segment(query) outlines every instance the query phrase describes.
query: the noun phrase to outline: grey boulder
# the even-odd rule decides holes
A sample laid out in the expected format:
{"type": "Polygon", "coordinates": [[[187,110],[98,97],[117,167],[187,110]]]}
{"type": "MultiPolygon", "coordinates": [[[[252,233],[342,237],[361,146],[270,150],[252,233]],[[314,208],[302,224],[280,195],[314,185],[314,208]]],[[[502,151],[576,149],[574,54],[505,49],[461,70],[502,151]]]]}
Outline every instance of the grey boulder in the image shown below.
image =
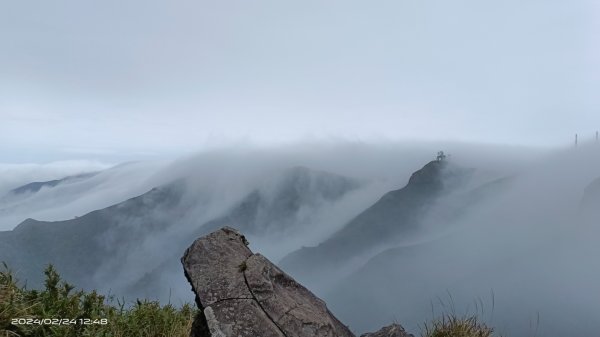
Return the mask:
{"type": "Polygon", "coordinates": [[[194,323],[191,336],[198,337],[347,337],[354,337],[353,333],[344,325],[327,309],[326,304],[263,256],[252,253],[244,236],[232,228],[225,227],[195,241],[186,251],[182,259],[185,274],[196,295],[196,303],[201,310],[194,323]]]}
{"type": "Polygon", "coordinates": [[[415,337],[411,334],[407,333],[401,325],[395,323],[395,324],[390,325],[383,328],[376,332],[363,334],[359,337],[415,337]]]}

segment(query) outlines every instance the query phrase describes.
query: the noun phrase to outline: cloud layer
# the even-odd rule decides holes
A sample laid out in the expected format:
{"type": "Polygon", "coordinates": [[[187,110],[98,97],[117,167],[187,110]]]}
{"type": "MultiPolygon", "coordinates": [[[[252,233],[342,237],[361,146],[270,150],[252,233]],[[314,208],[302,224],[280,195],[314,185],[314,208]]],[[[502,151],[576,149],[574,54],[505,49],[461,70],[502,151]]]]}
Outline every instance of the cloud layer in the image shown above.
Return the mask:
{"type": "Polygon", "coordinates": [[[0,55],[0,115],[0,143],[11,144],[4,152],[17,159],[42,157],[61,158],[83,153],[96,158],[111,158],[155,156],[250,140],[262,144],[296,141],[307,137],[373,140],[458,140],[547,146],[569,143],[575,131],[590,137],[600,124],[596,88],[600,86],[598,26],[600,12],[596,1],[505,1],[496,4],[470,0],[449,2],[429,0],[416,3],[384,1],[368,5],[360,1],[305,1],[300,4],[282,4],[267,0],[250,4],[239,1],[213,2],[184,0],[165,3],[149,1],[85,3],[66,0],[31,7],[17,1],[1,4],[0,37],[6,42],[0,55]]]}

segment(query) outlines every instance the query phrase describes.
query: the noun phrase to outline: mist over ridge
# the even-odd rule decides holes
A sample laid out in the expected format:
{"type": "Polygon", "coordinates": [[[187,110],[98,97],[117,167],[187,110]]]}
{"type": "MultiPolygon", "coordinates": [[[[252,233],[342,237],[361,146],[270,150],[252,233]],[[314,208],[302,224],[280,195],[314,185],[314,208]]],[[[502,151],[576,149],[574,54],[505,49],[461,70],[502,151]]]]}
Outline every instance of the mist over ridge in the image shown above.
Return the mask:
{"type": "MultiPolygon", "coordinates": [[[[331,316],[355,337],[395,322],[407,329],[400,337],[423,335],[423,323],[432,324],[444,313],[472,315],[495,330],[491,337],[600,337],[600,0],[538,1],[429,0],[368,2],[361,0],[244,1],[60,0],[56,1],[0,1],[0,276],[5,261],[19,281],[11,290],[44,288],[44,267],[51,263],[65,280],[82,289],[116,297],[135,309],[138,298],[170,305],[196,301],[195,335],[206,337],[211,314],[191,288],[244,290],[244,295],[222,291],[223,312],[245,336],[229,336],[231,322],[222,321],[226,337],[255,337],[261,316],[278,336],[291,336],[277,322],[295,316],[290,323],[307,334],[340,337],[309,324],[331,316]],[[279,284],[313,292],[315,296],[287,297],[270,315],[254,292],[279,284]],[[181,255],[194,243],[210,235],[213,249],[197,249],[186,267],[181,255]],[[226,263],[221,259],[234,239],[240,256],[226,263]],[[222,281],[196,282],[225,270],[232,273],[222,281]],[[234,307],[241,300],[253,302],[254,312],[234,307]],[[256,269],[248,268],[248,254],[253,254],[256,269]],[[297,298],[310,300],[305,312],[297,298]],[[247,325],[235,320],[245,315],[247,325]]],[[[71,325],[59,329],[105,334],[104,329],[71,325]]],[[[0,283],[0,316],[6,317],[5,293],[0,283]]],[[[7,328],[24,337],[29,325],[7,328]]],[[[22,296],[22,308],[39,309],[22,296]]],[[[182,330],[189,329],[190,317],[183,317],[182,330]]],[[[34,328],[46,332],[45,323],[34,328]]]]}
{"type": "MultiPolygon", "coordinates": [[[[599,193],[596,185],[600,175],[600,146],[592,143],[573,148],[546,150],[458,143],[393,144],[327,143],[320,146],[297,144],[272,148],[241,147],[204,152],[164,163],[137,163],[117,166],[83,179],[40,189],[4,209],[3,220],[13,219],[22,214],[33,214],[12,231],[0,232],[0,239],[24,245],[10,253],[0,251],[15,262],[36,261],[32,270],[22,270],[21,276],[39,275],[46,255],[82,286],[124,295],[188,301],[191,295],[177,262],[183,248],[194,238],[226,224],[245,231],[252,247],[274,261],[281,261],[283,268],[325,300],[335,313],[357,331],[365,331],[395,318],[413,331],[431,314],[431,302],[450,293],[460,310],[470,309],[475,298],[487,300],[493,291],[495,307],[490,323],[513,336],[527,335],[529,319],[539,313],[546,337],[588,325],[594,328],[593,313],[597,308],[592,286],[600,277],[592,268],[597,251],[593,237],[600,232],[597,226],[599,193]],[[395,210],[384,231],[376,217],[363,224],[372,238],[367,242],[361,233],[346,230],[388,194],[399,191],[407,195],[384,207],[395,210]],[[344,253],[335,247],[332,252],[316,252],[311,267],[303,270],[286,261],[286,256],[306,247],[316,247],[346,231],[340,240],[348,245],[344,253]],[[62,233],[81,232],[85,245],[61,243],[62,249],[19,255],[31,241],[40,247],[54,245],[44,233],[62,233]],[[81,266],[67,257],[74,251],[84,249],[98,258],[81,266]],[[547,294],[554,294],[565,307],[582,306],[575,320],[559,306],[552,306],[547,294]],[[451,155],[445,166],[435,162],[435,155],[441,148],[451,155]],[[411,214],[416,207],[394,208],[409,201],[421,204],[424,210],[411,214]],[[79,212],[78,196],[85,198],[92,213],[79,212]],[[317,266],[336,255],[326,274],[317,266]],[[46,205],[48,212],[33,212],[38,205],[46,205]],[[425,187],[438,180],[442,189],[425,187]],[[532,305],[522,305],[522,298],[532,305]],[[368,312],[352,308],[369,308],[368,312]]],[[[375,208],[377,216],[387,213],[375,208]]]]}

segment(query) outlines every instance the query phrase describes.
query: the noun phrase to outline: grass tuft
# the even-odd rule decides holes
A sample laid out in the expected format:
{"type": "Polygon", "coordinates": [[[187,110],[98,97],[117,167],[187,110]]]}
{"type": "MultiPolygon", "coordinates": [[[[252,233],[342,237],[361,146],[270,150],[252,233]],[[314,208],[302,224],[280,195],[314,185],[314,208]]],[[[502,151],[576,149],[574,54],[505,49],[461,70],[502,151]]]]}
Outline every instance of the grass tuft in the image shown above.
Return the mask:
{"type": "Polygon", "coordinates": [[[135,305],[126,308],[124,303],[117,301],[116,306],[113,300],[95,292],[76,291],[74,286],[63,281],[52,265],[48,266],[45,271],[45,288],[41,290],[29,290],[24,287],[20,287],[5,263],[0,273],[0,337],[47,337],[51,336],[64,337],[188,337],[197,311],[194,306],[187,304],[177,308],[169,304],[163,306],[156,301],[138,300],[135,305]],[[72,322],[68,324],[39,324],[45,319],[67,319],[72,322]],[[14,324],[13,319],[30,319],[32,324],[14,324]],[[82,324],[84,322],[93,324],[82,324]]]}
{"type": "Polygon", "coordinates": [[[239,272],[243,272],[247,270],[247,265],[246,261],[243,261],[238,267],[239,272]]]}
{"type": "Polygon", "coordinates": [[[493,329],[478,320],[477,316],[469,316],[459,317],[455,315],[448,314],[434,320],[424,325],[422,335],[424,337],[493,337],[493,329]]]}

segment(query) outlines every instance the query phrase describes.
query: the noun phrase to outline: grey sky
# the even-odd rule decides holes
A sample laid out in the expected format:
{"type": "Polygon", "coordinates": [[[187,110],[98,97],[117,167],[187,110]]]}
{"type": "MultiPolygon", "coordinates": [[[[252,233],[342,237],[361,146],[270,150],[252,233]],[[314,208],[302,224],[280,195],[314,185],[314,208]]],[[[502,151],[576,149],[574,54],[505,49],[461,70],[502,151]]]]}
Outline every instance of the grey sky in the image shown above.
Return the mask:
{"type": "Polygon", "coordinates": [[[44,1],[36,2],[0,0],[0,161],[40,161],[72,158],[124,158],[183,153],[212,146],[239,142],[269,144],[305,139],[400,140],[452,140],[551,146],[569,143],[575,131],[590,137],[600,126],[600,33],[600,3],[596,1],[507,0],[503,1],[460,0],[456,1],[234,1],[44,1]]]}

